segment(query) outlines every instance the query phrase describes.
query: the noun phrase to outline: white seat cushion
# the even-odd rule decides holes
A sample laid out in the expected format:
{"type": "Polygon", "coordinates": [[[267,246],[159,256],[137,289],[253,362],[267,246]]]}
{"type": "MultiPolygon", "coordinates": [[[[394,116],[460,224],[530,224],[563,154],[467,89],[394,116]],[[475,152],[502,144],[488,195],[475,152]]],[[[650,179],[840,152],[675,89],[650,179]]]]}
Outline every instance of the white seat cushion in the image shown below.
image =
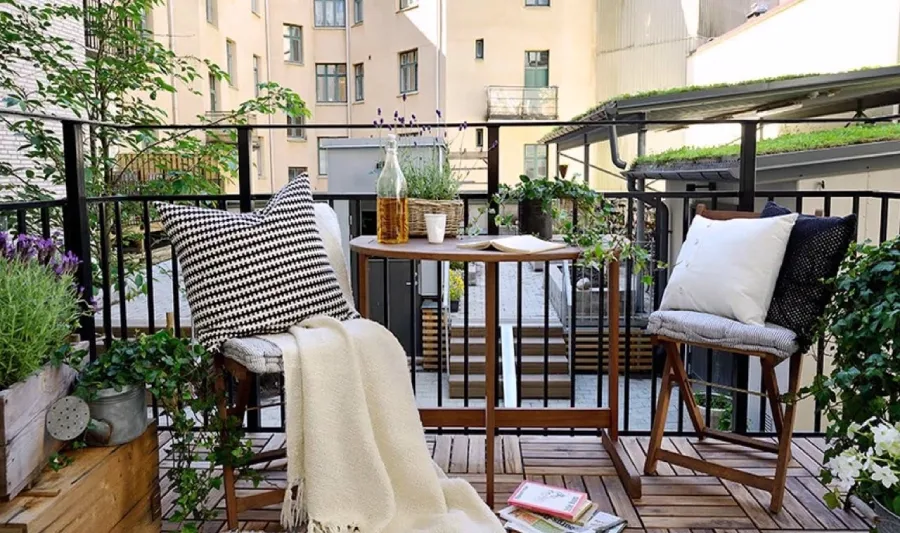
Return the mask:
{"type": "Polygon", "coordinates": [[[647,330],[651,335],[659,335],[688,344],[698,343],[721,346],[723,351],[730,349],[767,353],[782,359],[790,357],[798,350],[797,335],[787,328],[768,323],[763,326],[745,324],[740,322],[719,316],[691,311],[679,311],[656,311],[650,315],[647,330]]]}

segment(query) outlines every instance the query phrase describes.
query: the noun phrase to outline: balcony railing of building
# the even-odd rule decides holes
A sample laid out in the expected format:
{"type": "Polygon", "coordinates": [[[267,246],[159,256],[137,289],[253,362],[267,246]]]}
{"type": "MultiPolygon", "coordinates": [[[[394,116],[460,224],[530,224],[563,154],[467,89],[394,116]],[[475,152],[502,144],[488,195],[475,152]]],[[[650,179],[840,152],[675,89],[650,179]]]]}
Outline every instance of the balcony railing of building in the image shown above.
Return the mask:
{"type": "Polygon", "coordinates": [[[487,86],[487,119],[492,120],[554,120],[558,118],[558,87],[492,86],[487,86]]]}
{"type": "MultiPolygon", "coordinates": [[[[661,366],[643,331],[647,315],[658,306],[669,274],[664,268],[654,271],[650,285],[639,282],[630,260],[622,265],[622,318],[618,325],[608,323],[603,294],[608,285],[603,268],[589,273],[567,264],[520,264],[501,269],[504,337],[517,347],[504,363],[504,373],[514,369],[515,390],[505,378],[502,388],[516,394],[505,405],[579,408],[608,407],[609,326],[621,329],[621,430],[626,434],[647,435],[655,410],[661,366]],[[576,281],[591,278],[591,291],[577,290],[576,281]]],[[[90,341],[92,353],[118,338],[171,327],[177,335],[191,335],[174,248],[156,228],[152,201],[173,201],[246,212],[269,197],[253,193],[251,155],[253,129],[304,127],[343,129],[346,125],[303,125],[274,124],[237,126],[238,194],[202,195],[85,197],[82,148],[84,123],[65,119],[62,124],[66,162],[66,197],[44,202],[0,203],[0,229],[49,235],[57,228],[63,229],[66,248],[85,260],[77,276],[89,294],[96,285],[101,310],[81,322],[81,337],[90,341]],[[139,263],[139,275],[145,279],[145,293],[130,301],[125,259],[139,263]],[[135,227],[141,238],[129,241],[125,227],[135,227]]],[[[396,333],[410,357],[410,378],[421,407],[445,408],[483,405],[485,387],[502,387],[499,381],[485,384],[482,334],[484,286],[478,283],[479,265],[463,264],[464,290],[458,312],[445,305],[446,270],[421,262],[372,259],[370,263],[369,301],[372,317],[396,333]],[[437,287],[426,288],[427,268],[432,268],[437,287]]],[[[606,194],[623,213],[626,237],[640,241],[656,260],[668,261],[670,241],[684,238],[697,202],[715,208],[730,204],[751,212],[760,201],[772,198],[795,210],[811,214],[820,209],[825,215],[866,214],[858,237],[880,242],[899,234],[900,193],[872,191],[762,191],[755,188],[755,156],[743,160],[741,188],[733,191],[619,192],[606,194]],[[635,216],[639,207],[653,224],[645,226],[642,238],[635,216]]],[[[282,395],[279,377],[263,377],[254,388],[246,426],[252,431],[278,431],[284,428],[284,412],[276,405],[282,395]]],[[[746,359],[699,348],[684,350],[689,370],[705,382],[713,382],[719,362],[728,360],[734,379],[726,385],[756,389],[746,359]]],[[[524,125],[513,122],[470,125],[487,128],[488,144],[500,147],[488,152],[488,191],[462,195],[466,221],[472,222],[497,191],[500,183],[499,149],[503,149],[501,130],[524,125]]],[[[373,233],[372,194],[317,194],[315,200],[329,203],[341,217],[350,237],[373,233]]],[[[734,400],[734,428],[748,434],[767,433],[768,404],[739,395],[734,400]]],[[[668,414],[675,434],[691,434],[681,403],[668,414]]],[[[824,344],[814,347],[817,376],[828,366],[824,344]]],[[[821,416],[812,416],[798,434],[822,433],[821,416]]],[[[207,129],[209,125],[154,126],[150,129],[207,129]]],[[[90,123],[92,127],[147,129],[141,126],[90,123]]],[[[744,121],[744,144],[759,123],[744,121]]],[[[493,235],[501,232],[492,217],[486,220],[486,232],[493,235]]],[[[501,432],[548,433],[544,430],[507,428],[501,432]]],[[[479,431],[475,428],[431,428],[440,431],[479,431]]],[[[351,270],[356,273],[358,257],[351,253],[351,270]]],[[[827,118],[793,122],[828,122],[827,118]]],[[[156,412],[165,427],[165,413],[156,412]]]]}

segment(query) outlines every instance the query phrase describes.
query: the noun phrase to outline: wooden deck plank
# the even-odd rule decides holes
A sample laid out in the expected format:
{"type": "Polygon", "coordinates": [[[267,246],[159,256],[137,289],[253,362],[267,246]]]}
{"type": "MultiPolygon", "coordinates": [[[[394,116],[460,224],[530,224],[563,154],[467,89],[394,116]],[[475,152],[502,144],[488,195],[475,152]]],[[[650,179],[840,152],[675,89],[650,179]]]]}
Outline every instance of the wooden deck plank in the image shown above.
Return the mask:
{"type": "MultiPolygon", "coordinates": [[[[524,478],[587,492],[603,511],[618,514],[628,521],[627,533],[844,533],[869,531],[866,522],[852,512],[828,509],[822,500],[826,490],[816,478],[823,456],[824,440],[812,438],[795,439],[783,511],[774,515],[768,512],[769,495],[761,491],[693,472],[689,469],[660,464],[660,475],[643,477],[643,498],[633,501],[629,499],[599,439],[592,436],[573,437],[562,435],[549,437],[504,435],[497,439],[495,494],[498,510],[524,478]]],[[[483,498],[485,489],[484,437],[477,435],[427,435],[426,444],[436,463],[452,477],[466,479],[483,498]]],[[[666,437],[663,448],[691,457],[701,458],[762,475],[772,475],[776,457],[767,453],[744,449],[727,443],[683,437],[666,437]]],[[[264,509],[246,511],[240,515],[240,531],[284,532],[279,523],[280,510],[277,505],[264,509]]],[[[249,480],[239,480],[238,489],[244,494],[285,485],[286,475],[284,459],[257,467],[263,475],[262,485],[255,489],[249,480]]],[[[646,456],[646,437],[622,437],[622,443],[628,458],[641,468],[646,456]]],[[[209,499],[217,505],[217,519],[199,526],[199,531],[225,533],[222,493],[215,491],[209,499]]],[[[284,447],[284,435],[258,433],[251,436],[254,449],[268,450],[284,447]]],[[[163,478],[160,484],[164,517],[170,517],[177,496],[169,480],[163,478]]],[[[160,473],[165,475],[171,443],[169,436],[161,434],[160,473]]],[[[174,531],[175,525],[165,521],[163,531],[174,531]]]]}

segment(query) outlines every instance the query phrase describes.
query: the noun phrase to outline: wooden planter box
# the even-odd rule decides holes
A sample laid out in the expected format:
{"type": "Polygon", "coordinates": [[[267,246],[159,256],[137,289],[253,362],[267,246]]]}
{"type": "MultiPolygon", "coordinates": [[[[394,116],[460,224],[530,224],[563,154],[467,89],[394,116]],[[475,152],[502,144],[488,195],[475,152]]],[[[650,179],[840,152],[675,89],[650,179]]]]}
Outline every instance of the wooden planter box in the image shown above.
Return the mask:
{"type": "Polygon", "coordinates": [[[72,368],[64,365],[58,369],[46,364],[39,372],[5,390],[0,391],[0,500],[8,501],[28,486],[47,464],[50,455],[60,449],[63,443],[54,439],[46,432],[45,421],[47,410],[54,401],[68,394],[76,373],[72,368]]]}
{"type": "Polygon", "coordinates": [[[159,480],[157,426],[154,422],[137,440],[115,447],[91,447],[66,453],[73,459],[73,463],[57,472],[45,469],[35,485],[10,502],[0,505],[0,533],[158,533],[161,529],[161,505],[159,480]]]}

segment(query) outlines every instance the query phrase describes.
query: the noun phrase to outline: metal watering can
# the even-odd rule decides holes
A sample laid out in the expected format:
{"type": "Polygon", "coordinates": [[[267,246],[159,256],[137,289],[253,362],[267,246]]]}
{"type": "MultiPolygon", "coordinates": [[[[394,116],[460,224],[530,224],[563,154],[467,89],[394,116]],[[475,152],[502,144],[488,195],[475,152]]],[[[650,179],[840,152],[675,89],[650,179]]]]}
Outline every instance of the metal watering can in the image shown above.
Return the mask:
{"type": "Polygon", "coordinates": [[[94,446],[116,446],[135,440],[144,432],[149,422],[147,414],[146,393],[143,388],[129,386],[120,391],[113,389],[104,389],[98,392],[95,398],[89,403],[75,396],[66,396],[53,403],[48,411],[46,421],[47,432],[54,438],[63,441],[73,440],[84,433],[86,442],[94,446]]]}

